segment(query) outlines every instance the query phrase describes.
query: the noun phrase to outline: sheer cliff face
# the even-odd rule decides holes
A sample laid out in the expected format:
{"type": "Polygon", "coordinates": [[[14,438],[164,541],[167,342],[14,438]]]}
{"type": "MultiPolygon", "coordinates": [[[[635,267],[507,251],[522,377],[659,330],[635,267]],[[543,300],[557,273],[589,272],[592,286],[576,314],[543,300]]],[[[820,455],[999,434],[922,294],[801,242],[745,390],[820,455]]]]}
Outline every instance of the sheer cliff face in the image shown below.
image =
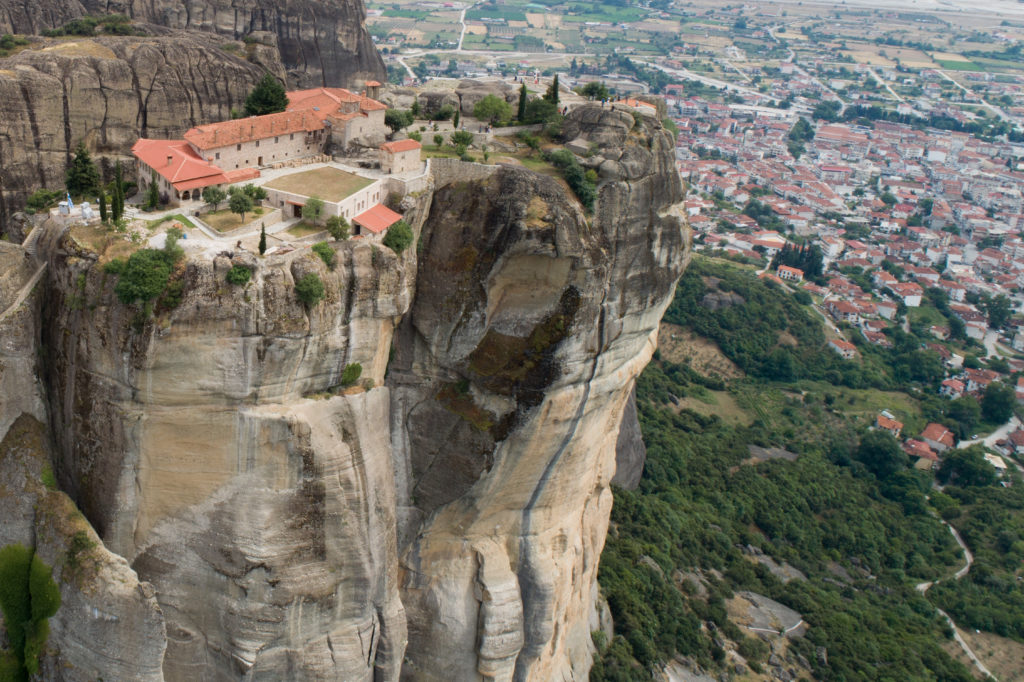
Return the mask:
{"type": "MultiPolygon", "coordinates": [[[[184,285],[182,304],[146,320],[113,296],[115,276],[105,273],[96,253],[56,230],[44,243],[49,263],[39,295],[44,378],[57,480],[97,532],[105,570],[125,572],[129,592],[102,581],[83,595],[69,585],[67,627],[56,631],[45,664],[55,671],[75,652],[73,679],[330,679],[361,680],[584,679],[589,667],[597,566],[609,518],[618,426],[634,379],[652,352],[658,323],[686,259],[686,231],[675,205],[682,197],[670,139],[658,122],[596,107],[571,113],[565,129],[584,147],[599,141],[603,155],[584,159],[603,175],[594,215],[587,216],[561,180],[521,169],[437,161],[433,187],[405,201],[418,243],[401,256],[358,239],[340,244],[334,271],[306,251],[258,260],[242,252],[211,257],[196,243],[173,277],[184,285]],[[153,640],[147,647],[111,619],[96,633],[114,643],[91,659],[75,638],[77,615],[104,601],[153,640]],[[326,283],[326,300],[309,309],[297,302],[293,282],[313,271],[326,283]],[[232,263],[252,266],[254,279],[243,288],[225,283],[232,263]],[[359,387],[339,387],[342,370],[356,361],[364,368],[359,387]]],[[[0,412],[7,423],[18,412],[42,411],[38,401],[0,412]]],[[[0,296],[18,288],[0,281],[0,296]]],[[[0,485],[18,477],[0,472],[0,485]]],[[[33,352],[17,361],[34,366],[33,352]]]]}
{"type": "Polygon", "coordinates": [[[403,601],[410,617],[406,678],[418,680],[493,678],[525,680],[583,679],[590,664],[590,614],[596,595],[597,564],[607,531],[618,427],[633,381],[653,352],[657,327],[685,261],[687,234],[674,205],[683,197],[669,138],[654,119],[636,123],[630,114],[589,107],[571,114],[565,129],[580,144],[599,143],[606,157],[589,159],[610,180],[601,186],[594,217],[588,222],[559,180],[509,169],[484,179],[438,186],[421,238],[420,278],[415,302],[400,331],[392,370],[394,442],[400,499],[407,503],[400,516],[403,601]]]}
{"type": "Polygon", "coordinates": [[[167,36],[143,38],[101,38],[54,43],[49,47],[24,51],[0,61],[0,113],[7,130],[0,152],[0,224],[23,205],[25,197],[37,188],[62,188],[68,160],[78,141],[84,141],[110,170],[112,164],[105,157],[126,154],[138,137],[177,137],[193,125],[230,118],[232,107],[241,107],[249,91],[262,75],[261,67],[225,53],[216,37],[186,33],[173,33],[167,36]]]}
{"type": "Polygon", "coordinates": [[[358,87],[367,79],[385,80],[385,68],[364,25],[366,13],[363,0],[185,0],[50,0],[40,3],[24,3],[17,0],[0,0],[0,32],[37,34],[46,29],[59,27],[73,19],[88,14],[123,13],[135,20],[176,29],[192,29],[212,32],[238,40],[256,31],[265,31],[275,36],[292,84],[301,87],[331,86],[358,87]]]}
{"type": "Polygon", "coordinates": [[[186,293],[182,305],[147,322],[140,331],[112,293],[113,280],[69,236],[53,258],[54,295],[46,301],[48,360],[58,477],[111,549],[130,560],[139,577],[155,587],[169,636],[162,670],[167,679],[237,679],[241,677],[366,680],[396,676],[405,640],[405,619],[398,593],[394,487],[388,433],[389,395],[383,379],[393,327],[408,305],[414,265],[359,241],[341,245],[333,272],[311,253],[262,261],[238,253],[233,263],[255,267],[254,281],[242,288],[225,283],[230,259],[190,259],[179,274],[186,293]],[[326,300],[308,311],[295,297],[294,282],[311,271],[321,276],[327,291],[326,300]],[[365,389],[336,394],[343,368],[350,363],[361,363],[365,389]]]}

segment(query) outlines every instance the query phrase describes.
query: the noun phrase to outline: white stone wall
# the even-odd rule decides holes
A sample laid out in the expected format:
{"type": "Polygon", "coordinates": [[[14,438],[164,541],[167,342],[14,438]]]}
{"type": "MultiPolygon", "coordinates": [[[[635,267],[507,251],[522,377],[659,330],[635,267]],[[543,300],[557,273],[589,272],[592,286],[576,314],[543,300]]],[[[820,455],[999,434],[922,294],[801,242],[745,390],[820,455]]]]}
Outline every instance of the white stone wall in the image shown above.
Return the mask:
{"type": "MultiPolygon", "coordinates": [[[[387,198],[388,194],[388,186],[385,180],[379,180],[338,202],[324,201],[324,217],[337,216],[343,216],[349,221],[355,216],[387,198]]],[[[268,196],[267,203],[274,207],[282,210],[282,217],[286,220],[292,218],[294,213],[290,207],[292,202],[304,205],[309,197],[304,195],[284,191],[265,186],[268,196]]]]}
{"type": "Polygon", "coordinates": [[[196,152],[224,171],[230,171],[244,168],[269,166],[278,162],[320,154],[323,152],[325,140],[329,137],[323,130],[307,133],[303,131],[272,136],[260,140],[201,150],[192,145],[196,152]]]}

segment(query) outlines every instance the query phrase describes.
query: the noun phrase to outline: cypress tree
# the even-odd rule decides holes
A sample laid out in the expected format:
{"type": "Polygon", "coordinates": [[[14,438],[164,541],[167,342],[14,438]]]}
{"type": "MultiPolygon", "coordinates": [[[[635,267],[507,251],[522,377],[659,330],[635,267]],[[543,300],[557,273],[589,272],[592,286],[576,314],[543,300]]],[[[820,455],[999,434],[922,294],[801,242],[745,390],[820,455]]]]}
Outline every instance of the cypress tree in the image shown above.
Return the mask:
{"type": "Polygon", "coordinates": [[[101,189],[99,193],[98,201],[99,203],[99,213],[101,221],[104,225],[107,221],[107,208],[106,197],[105,192],[101,189]]]}
{"type": "Polygon", "coordinates": [[[258,248],[261,256],[265,254],[267,248],[267,244],[265,226],[261,221],[261,231],[258,248]]]}
{"type": "Polygon", "coordinates": [[[123,214],[124,199],[123,192],[122,171],[120,161],[116,161],[115,170],[114,189],[111,202],[112,218],[114,222],[119,221],[123,214]]]}
{"type": "Polygon", "coordinates": [[[159,203],[159,191],[157,183],[157,175],[155,171],[152,171],[151,180],[147,195],[146,207],[151,210],[157,207],[159,203]]]}
{"type": "Polygon", "coordinates": [[[552,103],[557,108],[559,101],[559,81],[558,76],[556,73],[552,82],[544,97],[544,98],[552,103]]]}
{"type": "Polygon", "coordinates": [[[517,120],[521,123],[525,121],[527,100],[528,96],[525,80],[521,86],[519,96],[517,115],[517,120]]]}

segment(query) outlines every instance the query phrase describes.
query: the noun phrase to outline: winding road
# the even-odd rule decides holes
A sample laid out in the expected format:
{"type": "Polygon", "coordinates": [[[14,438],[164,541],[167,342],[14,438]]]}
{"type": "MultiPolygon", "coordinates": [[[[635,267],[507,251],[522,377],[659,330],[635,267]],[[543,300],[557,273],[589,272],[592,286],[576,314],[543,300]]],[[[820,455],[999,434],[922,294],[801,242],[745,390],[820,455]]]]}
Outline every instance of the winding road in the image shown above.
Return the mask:
{"type": "MultiPolygon", "coordinates": [[[[954,639],[979,671],[984,675],[994,679],[994,675],[980,660],[960,634],[956,624],[946,612],[935,605],[936,611],[944,618],[952,629],[954,634],[954,639]]],[[[957,543],[964,552],[965,564],[953,575],[953,579],[960,580],[968,574],[974,561],[974,557],[955,528],[943,520],[942,523],[948,527],[957,543]]],[[[916,585],[915,589],[923,595],[934,585],[935,581],[926,581],[916,585]]]]}

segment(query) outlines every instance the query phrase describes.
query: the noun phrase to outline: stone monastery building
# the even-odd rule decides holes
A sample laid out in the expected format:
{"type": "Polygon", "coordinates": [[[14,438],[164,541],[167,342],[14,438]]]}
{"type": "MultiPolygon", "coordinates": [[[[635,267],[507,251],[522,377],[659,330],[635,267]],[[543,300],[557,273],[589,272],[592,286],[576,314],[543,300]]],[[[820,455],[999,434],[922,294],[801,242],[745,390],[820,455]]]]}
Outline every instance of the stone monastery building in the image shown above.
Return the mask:
{"type": "Polygon", "coordinates": [[[230,184],[259,177],[261,168],[306,157],[321,155],[329,148],[344,149],[354,145],[377,147],[384,141],[387,130],[384,120],[386,106],[374,99],[381,84],[370,80],[366,85],[370,96],[339,88],[318,88],[287,93],[289,105],[285,112],[249,117],[194,127],[186,132],[183,140],[138,139],[131,151],[138,160],[138,184],[141,191],[147,190],[155,170],[160,192],[180,200],[196,199],[205,187],[230,184]]]}

